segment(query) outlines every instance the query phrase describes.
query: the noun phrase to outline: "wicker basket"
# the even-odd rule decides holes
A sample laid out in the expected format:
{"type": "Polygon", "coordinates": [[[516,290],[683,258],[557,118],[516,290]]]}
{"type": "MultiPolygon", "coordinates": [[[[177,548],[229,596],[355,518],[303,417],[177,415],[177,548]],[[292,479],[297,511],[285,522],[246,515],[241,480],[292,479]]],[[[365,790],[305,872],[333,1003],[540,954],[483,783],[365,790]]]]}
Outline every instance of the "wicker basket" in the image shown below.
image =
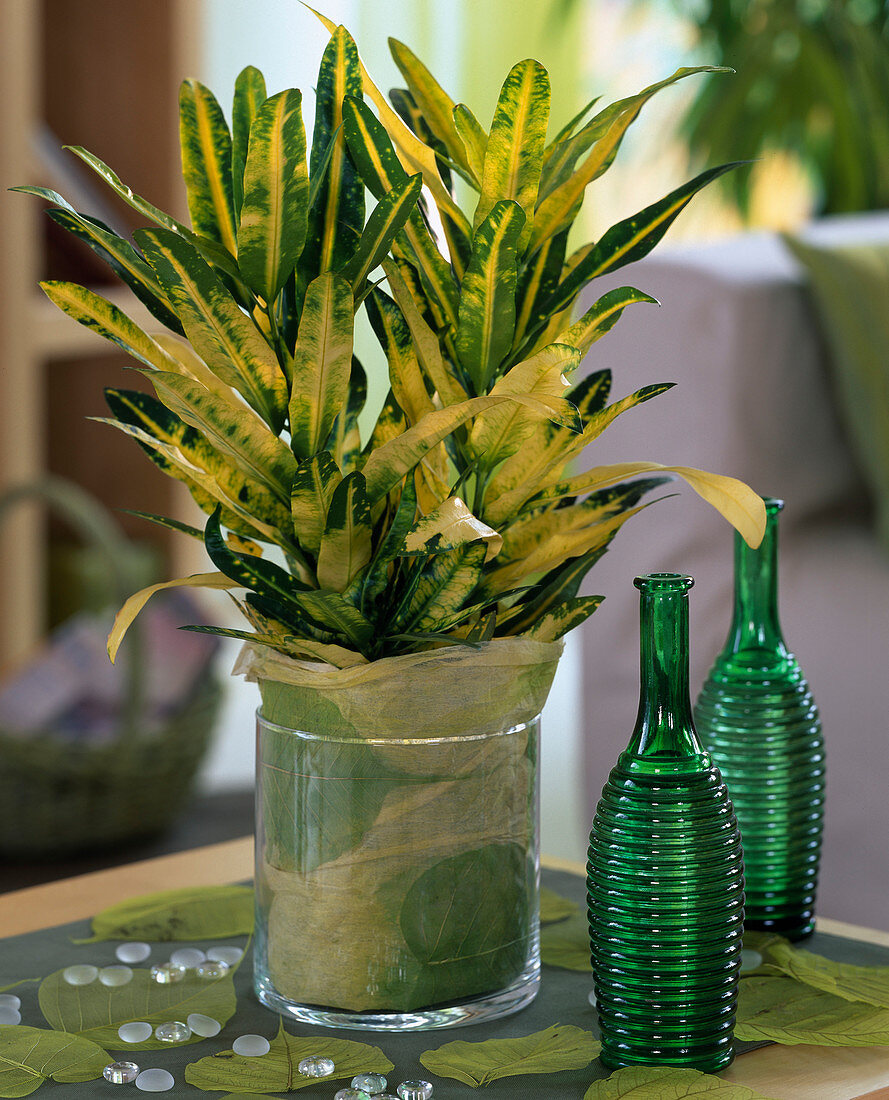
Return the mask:
{"type": "MultiPolygon", "coordinates": [[[[139,659],[140,635],[137,628],[128,657],[126,704],[120,716],[120,731],[116,741],[97,745],[73,744],[48,730],[24,736],[0,729],[0,855],[7,858],[54,858],[116,846],[155,835],[170,825],[185,803],[198,765],[207,747],[221,700],[221,687],[212,672],[205,673],[187,704],[161,728],[147,733],[139,729],[145,664],[139,659]]],[[[132,589],[129,566],[131,548],[116,523],[100,504],[78,487],[52,477],[35,484],[15,488],[0,500],[0,520],[16,502],[33,497],[43,499],[107,559],[112,597],[121,601],[132,589]]]]}

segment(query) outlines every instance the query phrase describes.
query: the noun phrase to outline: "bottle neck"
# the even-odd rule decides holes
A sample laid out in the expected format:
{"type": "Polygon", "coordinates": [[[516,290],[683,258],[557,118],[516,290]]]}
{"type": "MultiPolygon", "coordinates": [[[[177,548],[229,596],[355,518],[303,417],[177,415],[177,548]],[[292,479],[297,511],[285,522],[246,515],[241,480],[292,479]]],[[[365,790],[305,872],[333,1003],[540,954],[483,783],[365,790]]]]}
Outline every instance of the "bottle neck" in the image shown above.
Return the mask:
{"type": "Polygon", "coordinates": [[[640,608],[641,680],[639,709],[633,738],[627,751],[636,757],[670,760],[699,755],[704,751],[694,729],[689,689],[689,625],[687,592],[692,583],[691,578],[654,574],[635,580],[641,592],[640,608]]]}
{"type": "Polygon", "coordinates": [[[786,650],[778,616],[777,579],[778,518],[783,502],[766,498],[767,521],[764,536],[759,548],[751,549],[739,534],[735,533],[735,586],[733,619],[726,648],[734,653],[752,650],[764,650],[785,654],[786,650]]]}

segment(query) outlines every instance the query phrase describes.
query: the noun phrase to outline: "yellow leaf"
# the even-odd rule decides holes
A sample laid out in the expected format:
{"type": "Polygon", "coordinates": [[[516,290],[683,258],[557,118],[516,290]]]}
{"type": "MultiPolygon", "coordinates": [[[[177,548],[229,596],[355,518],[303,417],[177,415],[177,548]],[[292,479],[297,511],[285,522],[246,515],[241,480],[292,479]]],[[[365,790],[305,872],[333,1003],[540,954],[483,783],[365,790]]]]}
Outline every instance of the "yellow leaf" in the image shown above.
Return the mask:
{"type": "Polygon", "coordinates": [[[405,548],[410,551],[418,550],[435,538],[437,548],[450,548],[476,540],[483,540],[486,545],[486,562],[497,556],[503,541],[501,535],[478,519],[459,497],[449,497],[430,513],[420,520],[406,537],[405,548]]]}

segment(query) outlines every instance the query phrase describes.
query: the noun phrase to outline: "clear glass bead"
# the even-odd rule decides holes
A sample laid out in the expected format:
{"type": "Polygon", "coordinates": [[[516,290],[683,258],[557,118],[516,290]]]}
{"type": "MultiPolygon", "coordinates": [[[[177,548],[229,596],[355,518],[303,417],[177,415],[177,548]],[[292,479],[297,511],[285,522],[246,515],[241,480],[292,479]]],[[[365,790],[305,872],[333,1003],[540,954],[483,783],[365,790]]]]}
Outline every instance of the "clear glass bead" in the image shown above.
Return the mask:
{"type": "Polygon", "coordinates": [[[187,1016],[187,1023],[193,1033],[204,1038],[215,1037],[220,1031],[222,1026],[220,1022],[206,1015],[199,1013],[192,1013],[187,1016]]]}
{"type": "Polygon", "coordinates": [[[153,1028],[151,1023],[138,1021],[125,1023],[119,1027],[118,1034],[122,1041],[129,1043],[139,1043],[150,1039],[153,1033],[153,1028]]]}
{"type": "Polygon", "coordinates": [[[118,987],[129,983],[133,977],[133,971],[129,966],[122,965],[107,967],[100,969],[98,976],[100,982],[107,987],[118,987]]]}
{"type": "Polygon", "coordinates": [[[223,962],[231,966],[237,965],[243,957],[243,949],[236,946],[217,946],[209,949],[206,953],[206,958],[212,961],[223,962]]]}
{"type": "Polygon", "coordinates": [[[19,1009],[9,1006],[0,1005],[0,1025],[16,1025],[21,1023],[21,1014],[19,1009]]]}
{"type": "Polygon", "coordinates": [[[157,1092],[168,1091],[174,1087],[175,1081],[173,1075],[164,1069],[152,1068],[143,1071],[136,1077],[135,1084],[138,1089],[149,1092],[157,1092]]]}
{"type": "Polygon", "coordinates": [[[154,1037],[160,1041],[167,1043],[180,1043],[185,1041],[191,1037],[191,1028],[186,1024],[180,1021],[169,1021],[157,1025],[154,1030],[154,1037]]]}
{"type": "Polygon", "coordinates": [[[298,1070],[301,1075],[313,1078],[320,1078],[327,1077],[333,1074],[335,1070],[335,1064],[332,1059],[318,1055],[311,1055],[301,1060],[298,1065],[298,1070]]]}
{"type": "Polygon", "coordinates": [[[67,967],[63,971],[63,978],[68,984],[80,986],[90,984],[95,981],[98,975],[98,968],[91,965],[78,964],[67,967]]]}
{"type": "Polygon", "coordinates": [[[387,1080],[384,1076],[374,1073],[369,1074],[362,1074],[353,1078],[351,1082],[352,1087],[366,1092],[375,1097],[382,1093],[386,1088],[387,1084],[387,1080]]]}
{"type": "Polygon", "coordinates": [[[173,952],[170,957],[170,962],[175,965],[187,968],[193,968],[206,960],[206,956],[204,952],[196,948],[182,948],[173,952]]]}
{"type": "Polygon", "coordinates": [[[147,943],[136,941],[119,944],[115,951],[115,955],[121,962],[129,964],[137,963],[145,961],[151,955],[151,946],[147,943]]]}
{"type": "Polygon", "coordinates": [[[195,968],[196,975],[200,978],[208,981],[217,980],[225,976],[229,972],[230,968],[228,964],[221,961],[207,960],[198,964],[195,968]]]}
{"type": "Polygon", "coordinates": [[[250,1057],[260,1057],[267,1053],[270,1049],[270,1044],[268,1040],[262,1036],[255,1034],[245,1034],[235,1039],[232,1048],[235,1054],[250,1057]]]}
{"type": "Polygon", "coordinates": [[[433,1084],[424,1080],[410,1080],[399,1084],[396,1091],[400,1100],[429,1100],[433,1095],[433,1084]]]}
{"type": "Polygon", "coordinates": [[[18,996],[5,993],[0,995],[0,1007],[12,1008],[18,1011],[21,1007],[21,1001],[18,996]]]}
{"type": "Polygon", "coordinates": [[[186,968],[168,962],[153,966],[150,973],[153,980],[160,984],[170,984],[181,982],[186,975],[186,968]]]}
{"type": "Polygon", "coordinates": [[[334,1096],[334,1100],[371,1100],[370,1094],[363,1090],[350,1087],[338,1090],[334,1096]]]}
{"type": "Polygon", "coordinates": [[[105,1066],[103,1073],[104,1079],[114,1084],[126,1084],[134,1082],[139,1073],[139,1066],[135,1063],[128,1061],[118,1061],[105,1066]]]}

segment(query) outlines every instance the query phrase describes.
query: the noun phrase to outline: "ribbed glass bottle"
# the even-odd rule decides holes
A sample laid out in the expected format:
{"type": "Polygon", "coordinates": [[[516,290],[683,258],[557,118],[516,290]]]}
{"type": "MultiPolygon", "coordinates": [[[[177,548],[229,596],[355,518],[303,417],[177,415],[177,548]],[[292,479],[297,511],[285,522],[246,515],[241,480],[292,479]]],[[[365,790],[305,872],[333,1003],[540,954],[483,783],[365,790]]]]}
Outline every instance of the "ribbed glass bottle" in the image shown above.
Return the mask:
{"type": "Polygon", "coordinates": [[[767,518],[766,533],[758,550],[751,549],[737,534],[735,540],[735,590],[733,619],[727,642],[714,664],[695,707],[695,721],[702,739],[725,777],[740,825],[745,859],[747,928],[773,931],[797,940],[814,929],[814,907],[822,834],[825,785],[825,754],[818,711],[799,664],[784,642],[777,609],[777,564],[778,518],[784,502],[765,497],[767,518]]]}
{"type": "Polygon", "coordinates": [[[611,1068],[636,1064],[686,1066],[712,1072],[731,1063],[743,922],[743,866],[738,829],[726,786],[694,731],[689,693],[688,595],[693,578],[675,574],[650,574],[634,580],[641,594],[641,693],[635,731],[603,790],[590,833],[587,886],[592,962],[604,1063],[611,1068]]]}

